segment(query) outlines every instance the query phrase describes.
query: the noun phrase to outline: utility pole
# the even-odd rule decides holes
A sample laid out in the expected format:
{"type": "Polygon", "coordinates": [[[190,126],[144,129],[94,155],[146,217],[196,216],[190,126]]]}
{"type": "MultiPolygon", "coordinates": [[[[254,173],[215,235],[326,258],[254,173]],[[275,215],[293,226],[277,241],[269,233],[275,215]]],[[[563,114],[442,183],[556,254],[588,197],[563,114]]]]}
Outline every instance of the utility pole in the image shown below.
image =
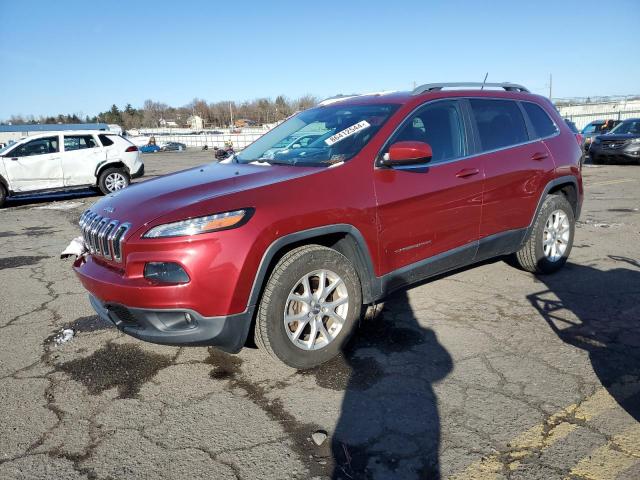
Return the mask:
{"type": "Polygon", "coordinates": [[[233,121],[233,116],[232,105],[230,101],[229,103],[230,116],[231,122],[231,127],[232,129],[234,124],[233,121]]]}
{"type": "Polygon", "coordinates": [[[551,101],[552,97],[552,75],[550,72],[549,79],[549,98],[551,101]]]}

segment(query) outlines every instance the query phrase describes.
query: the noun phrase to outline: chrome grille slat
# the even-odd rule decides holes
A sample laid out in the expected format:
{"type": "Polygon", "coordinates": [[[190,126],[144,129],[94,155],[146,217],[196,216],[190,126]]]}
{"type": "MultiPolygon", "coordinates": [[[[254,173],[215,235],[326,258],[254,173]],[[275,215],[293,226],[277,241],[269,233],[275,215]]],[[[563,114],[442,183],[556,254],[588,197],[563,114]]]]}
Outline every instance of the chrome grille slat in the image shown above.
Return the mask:
{"type": "Polygon", "coordinates": [[[124,238],[131,226],[129,223],[121,223],[117,220],[113,220],[109,218],[101,216],[87,209],[81,216],[79,224],[83,238],[89,252],[93,255],[101,256],[108,260],[112,260],[118,262],[122,262],[122,254],[124,238]]]}

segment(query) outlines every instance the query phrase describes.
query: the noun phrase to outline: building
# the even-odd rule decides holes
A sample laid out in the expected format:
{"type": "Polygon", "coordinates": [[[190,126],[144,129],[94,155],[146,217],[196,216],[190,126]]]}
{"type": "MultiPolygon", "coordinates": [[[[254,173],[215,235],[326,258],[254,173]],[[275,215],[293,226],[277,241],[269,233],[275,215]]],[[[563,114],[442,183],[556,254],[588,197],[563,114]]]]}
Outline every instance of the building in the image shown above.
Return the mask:
{"type": "Polygon", "coordinates": [[[5,143],[11,141],[15,141],[26,136],[51,131],[80,130],[98,130],[111,131],[110,126],[104,123],[83,123],[81,124],[34,124],[12,125],[0,125],[0,143],[5,143]]]}
{"type": "Polygon", "coordinates": [[[195,130],[199,131],[204,129],[204,123],[203,118],[197,115],[191,115],[187,120],[187,122],[189,126],[192,130],[195,130]]]}

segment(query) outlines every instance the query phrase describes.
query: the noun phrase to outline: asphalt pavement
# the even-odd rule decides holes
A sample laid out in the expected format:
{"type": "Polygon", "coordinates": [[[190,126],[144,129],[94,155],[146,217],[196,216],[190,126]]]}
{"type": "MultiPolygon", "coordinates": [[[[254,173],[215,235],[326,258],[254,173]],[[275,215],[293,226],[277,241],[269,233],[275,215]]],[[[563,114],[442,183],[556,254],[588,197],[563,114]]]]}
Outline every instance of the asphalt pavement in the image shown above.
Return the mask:
{"type": "MultiPolygon", "coordinates": [[[[61,260],[58,255],[78,232],[78,216],[99,197],[92,191],[11,201],[0,215],[0,479],[323,479],[426,479],[430,478],[479,479],[639,479],[640,467],[640,166],[585,166],[586,199],[569,264],[558,274],[538,277],[516,269],[500,259],[448,274],[391,296],[373,319],[363,321],[344,355],[313,371],[297,372],[271,362],[262,352],[249,348],[234,356],[208,348],[181,348],[146,344],[124,335],[95,316],[68,260],[61,260]],[[73,329],[73,338],[59,342],[64,328],[73,329]]],[[[145,155],[147,178],[212,161],[211,152],[191,151],[145,155]]]]}

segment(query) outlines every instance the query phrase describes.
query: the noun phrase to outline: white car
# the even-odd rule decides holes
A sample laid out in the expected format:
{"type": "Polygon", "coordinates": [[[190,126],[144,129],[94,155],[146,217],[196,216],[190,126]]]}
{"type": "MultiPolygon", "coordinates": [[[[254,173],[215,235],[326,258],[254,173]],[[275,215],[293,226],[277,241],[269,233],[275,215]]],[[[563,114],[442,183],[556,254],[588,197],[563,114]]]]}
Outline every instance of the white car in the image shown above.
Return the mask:
{"type": "Polygon", "coordinates": [[[144,173],[144,165],[138,148],[120,135],[104,131],[83,130],[77,131],[46,132],[26,137],[0,149],[0,207],[7,197],[11,197],[48,191],[71,189],[84,186],[98,187],[102,193],[107,194],[129,186],[130,179],[141,177],[144,173]]]}

